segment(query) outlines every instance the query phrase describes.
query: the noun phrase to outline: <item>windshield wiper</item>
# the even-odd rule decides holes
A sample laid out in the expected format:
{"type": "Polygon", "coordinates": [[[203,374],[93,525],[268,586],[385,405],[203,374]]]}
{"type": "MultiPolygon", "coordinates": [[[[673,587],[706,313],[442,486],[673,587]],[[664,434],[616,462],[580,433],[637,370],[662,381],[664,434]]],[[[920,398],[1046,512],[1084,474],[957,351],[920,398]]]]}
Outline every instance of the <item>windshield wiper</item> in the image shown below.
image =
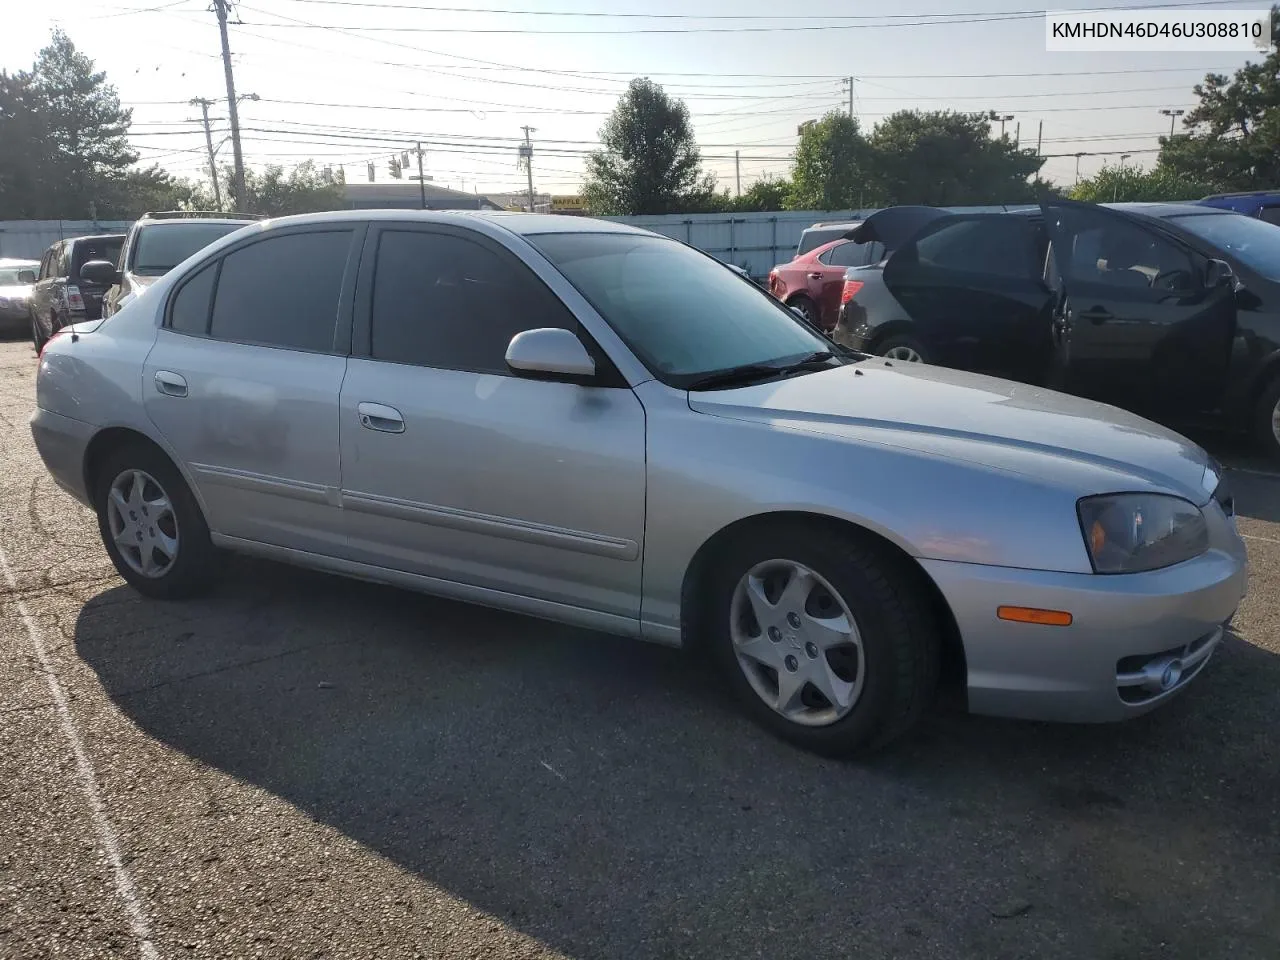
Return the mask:
{"type": "Polygon", "coordinates": [[[747,384],[800,371],[825,368],[834,355],[830,350],[820,350],[795,361],[783,364],[748,364],[704,376],[696,379],[685,387],[689,390],[699,390],[747,384]]]}

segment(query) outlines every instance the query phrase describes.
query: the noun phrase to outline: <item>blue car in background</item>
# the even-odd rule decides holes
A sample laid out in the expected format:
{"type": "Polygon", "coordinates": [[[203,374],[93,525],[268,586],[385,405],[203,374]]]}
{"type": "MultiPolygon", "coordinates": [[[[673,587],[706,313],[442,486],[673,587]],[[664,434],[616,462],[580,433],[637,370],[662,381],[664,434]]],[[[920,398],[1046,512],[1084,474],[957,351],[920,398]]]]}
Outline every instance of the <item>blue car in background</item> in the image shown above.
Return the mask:
{"type": "Polygon", "coordinates": [[[1228,209],[1280,226],[1280,190],[1263,191],[1217,194],[1200,199],[1199,204],[1228,209]]]}

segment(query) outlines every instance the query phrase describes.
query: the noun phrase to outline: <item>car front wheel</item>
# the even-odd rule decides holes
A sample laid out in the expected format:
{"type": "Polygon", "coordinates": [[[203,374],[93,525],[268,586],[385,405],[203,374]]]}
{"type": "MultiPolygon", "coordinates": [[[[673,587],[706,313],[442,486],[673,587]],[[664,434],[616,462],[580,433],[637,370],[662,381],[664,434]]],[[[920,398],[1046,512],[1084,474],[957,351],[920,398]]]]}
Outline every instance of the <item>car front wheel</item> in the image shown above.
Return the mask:
{"type": "Polygon", "coordinates": [[[215,552],[202,512],[179,472],[162,452],[148,444],[128,444],[109,453],[97,470],[95,498],[101,536],[108,553],[121,576],[140,593],[154,598],[171,599],[194,595],[209,586],[215,570],[215,552]]]}
{"type": "Polygon", "coordinates": [[[741,705],[756,722],[795,744],[823,755],[842,756],[880,746],[908,731],[931,701],[940,666],[940,637],[928,603],[906,561],[878,544],[818,528],[791,529],[779,527],[738,543],[724,553],[712,595],[714,652],[741,705]]]}
{"type": "Polygon", "coordinates": [[[887,359],[916,363],[929,363],[925,347],[912,337],[891,337],[883,342],[880,346],[878,352],[881,356],[887,359]]]}

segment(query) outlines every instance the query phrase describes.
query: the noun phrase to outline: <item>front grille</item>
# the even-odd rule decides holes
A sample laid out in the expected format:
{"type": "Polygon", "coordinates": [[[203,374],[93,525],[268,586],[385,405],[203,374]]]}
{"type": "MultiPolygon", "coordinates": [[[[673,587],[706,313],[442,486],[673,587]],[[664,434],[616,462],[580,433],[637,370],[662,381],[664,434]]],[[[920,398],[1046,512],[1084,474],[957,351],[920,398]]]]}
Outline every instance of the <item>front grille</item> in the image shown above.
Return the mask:
{"type": "Polygon", "coordinates": [[[1218,627],[1208,634],[1185,646],[1169,649],[1158,653],[1123,657],[1117,663],[1117,689],[1121,700],[1128,704],[1139,705],[1165,695],[1184,685],[1196,676],[1208,661],[1224,634],[1224,628],[1218,627]]]}

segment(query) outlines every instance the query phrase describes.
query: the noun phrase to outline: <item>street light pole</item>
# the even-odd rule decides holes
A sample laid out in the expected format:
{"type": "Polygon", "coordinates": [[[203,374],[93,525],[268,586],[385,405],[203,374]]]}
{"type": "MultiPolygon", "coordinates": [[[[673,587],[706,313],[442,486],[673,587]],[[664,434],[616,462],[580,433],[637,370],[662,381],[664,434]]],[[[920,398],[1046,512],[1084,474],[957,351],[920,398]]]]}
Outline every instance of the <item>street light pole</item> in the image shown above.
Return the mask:
{"type": "Polygon", "coordinates": [[[1171,139],[1174,135],[1175,124],[1176,118],[1182,116],[1186,111],[1182,109],[1160,109],[1160,114],[1170,117],[1170,132],[1169,136],[1171,139]]]}
{"type": "Polygon", "coordinates": [[[994,121],[998,120],[1001,124],[1001,138],[1003,139],[1005,135],[1005,126],[1006,122],[1014,119],[1014,115],[1008,115],[996,114],[993,110],[990,114],[990,119],[994,121]]]}
{"type": "Polygon", "coordinates": [[[1086,154],[1082,152],[1078,152],[1074,155],[1076,160],[1075,177],[1075,183],[1078,185],[1080,177],[1080,158],[1086,154]]]}

